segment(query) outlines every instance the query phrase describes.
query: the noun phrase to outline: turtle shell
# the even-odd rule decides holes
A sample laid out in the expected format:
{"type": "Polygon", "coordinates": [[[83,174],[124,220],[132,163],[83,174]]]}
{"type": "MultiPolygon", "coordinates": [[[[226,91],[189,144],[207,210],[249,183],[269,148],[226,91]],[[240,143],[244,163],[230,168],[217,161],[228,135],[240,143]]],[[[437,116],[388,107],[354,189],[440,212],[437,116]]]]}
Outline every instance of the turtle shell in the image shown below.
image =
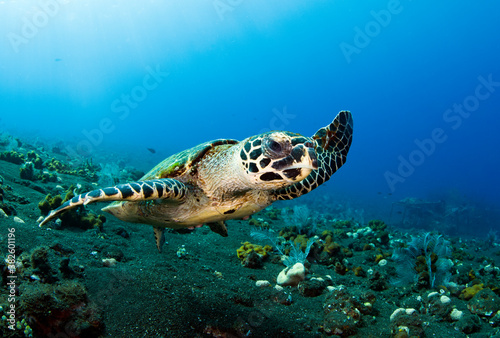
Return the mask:
{"type": "Polygon", "coordinates": [[[141,180],[157,179],[162,178],[176,178],[182,176],[189,171],[212,149],[218,146],[225,145],[233,145],[239,143],[239,141],[230,139],[219,139],[207,142],[206,142],[168,157],[157,165],[141,178],[141,180]]]}

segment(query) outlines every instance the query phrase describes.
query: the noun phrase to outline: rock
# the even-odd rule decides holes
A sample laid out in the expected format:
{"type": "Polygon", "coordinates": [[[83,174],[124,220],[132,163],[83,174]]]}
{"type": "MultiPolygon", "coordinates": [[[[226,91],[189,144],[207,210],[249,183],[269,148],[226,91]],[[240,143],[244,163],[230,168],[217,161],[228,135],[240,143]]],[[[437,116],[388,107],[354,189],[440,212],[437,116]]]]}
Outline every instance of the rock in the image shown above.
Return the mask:
{"type": "Polygon", "coordinates": [[[471,313],[476,314],[483,317],[490,317],[500,310],[500,299],[490,288],[486,288],[477,292],[473,298],[468,302],[467,306],[471,313]]]}
{"type": "Polygon", "coordinates": [[[401,332],[405,332],[405,337],[412,336],[419,337],[423,337],[424,330],[424,326],[420,315],[415,309],[411,308],[398,308],[391,314],[390,318],[391,326],[390,324],[392,334],[396,335],[401,332]]]}
{"type": "Polygon", "coordinates": [[[301,294],[306,297],[316,297],[321,295],[326,287],[327,287],[327,283],[322,279],[312,278],[312,279],[300,282],[298,286],[298,289],[301,294]]]}
{"type": "Polygon", "coordinates": [[[321,330],[327,335],[336,335],[344,337],[355,335],[358,329],[363,323],[363,316],[371,313],[372,309],[372,304],[376,301],[373,294],[337,287],[330,292],[326,298],[323,307],[325,315],[321,330]]]}
{"type": "Polygon", "coordinates": [[[491,325],[495,327],[500,325],[500,311],[497,311],[495,315],[490,318],[489,323],[491,325]]]}
{"type": "Polygon", "coordinates": [[[450,318],[454,321],[456,321],[460,320],[463,316],[463,311],[457,310],[459,309],[454,308],[450,314],[450,318]]]}
{"type": "Polygon", "coordinates": [[[447,304],[451,302],[451,300],[448,296],[444,295],[443,294],[440,298],[440,302],[443,304],[447,304]]]}
{"type": "Polygon", "coordinates": [[[8,218],[8,216],[3,209],[0,209],[0,218],[8,218]]]}
{"type": "Polygon", "coordinates": [[[116,234],[124,238],[129,238],[130,236],[128,232],[125,228],[121,227],[120,227],[115,230],[115,234],[116,234]]]}
{"type": "Polygon", "coordinates": [[[272,284],[269,281],[265,280],[257,280],[255,284],[258,287],[268,287],[272,284]]]}
{"type": "Polygon", "coordinates": [[[378,263],[378,265],[382,267],[382,266],[386,266],[387,264],[387,260],[385,259],[381,259],[378,263]]]}
{"type": "Polygon", "coordinates": [[[13,222],[20,223],[25,223],[24,220],[23,220],[20,218],[16,216],[14,216],[13,220],[15,221],[13,222]]]}
{"type": "Polygon", "coordinates": [[[457,329],[466,334],[470,334],[476,332],[478,332],[481,328],[481,323],[479,317],[475,315],[470,314],[466,315],[465,315],[457,322],[456,327],[457,329]]]}
{"type": "Polygon", "coordinates": [[[103,257],[102,262],[105,267],[113,267],[117,264],[117,260],[113,258],[104,258],[103,257]]]}

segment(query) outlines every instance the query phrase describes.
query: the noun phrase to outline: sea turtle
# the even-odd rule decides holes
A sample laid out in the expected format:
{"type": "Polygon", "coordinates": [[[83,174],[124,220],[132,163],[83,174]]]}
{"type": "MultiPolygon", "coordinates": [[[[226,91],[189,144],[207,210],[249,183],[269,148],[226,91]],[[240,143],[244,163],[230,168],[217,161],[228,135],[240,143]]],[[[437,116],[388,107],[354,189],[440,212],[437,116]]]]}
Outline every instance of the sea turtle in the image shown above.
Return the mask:
{"type": "Polygon", "coordinates": [[[255,213],[278,200],[288,200],[296,198],[309,192],[328,180],[332,174],[344,164],[351,144],[353,129],[352,113],[342,110],[329,125],[320,129],[311,138],[285,131],[272,131],[250,137],[240,142],[229,139],[220,139],[204,143],[169,157],[160,163],[138,181],[91,191],[73,198],[51,212],[39,225],[42,226],[63,212],[74,207],[96,202],[115,201],[102,209],[124,221],[153,225],[157,247],[160,252],[164,241],[164,228],[185,228],[206,224],[215,232],[227,237],[227,231],[224,221],[231,219],[240,219],[255,213]]]}

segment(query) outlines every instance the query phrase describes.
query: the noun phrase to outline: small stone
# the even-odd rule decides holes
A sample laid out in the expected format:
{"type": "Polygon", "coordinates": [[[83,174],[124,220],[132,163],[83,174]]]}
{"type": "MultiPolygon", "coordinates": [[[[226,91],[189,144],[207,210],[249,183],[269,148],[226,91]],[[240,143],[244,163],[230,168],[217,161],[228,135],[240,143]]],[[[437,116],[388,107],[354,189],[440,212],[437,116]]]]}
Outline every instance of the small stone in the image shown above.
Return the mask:
{"type": "Polygon", "coordinates": [[[455,321],[457,321],[461,319],[463,315],[463,311],[457,310],[455,307],[450,314],[451,319],[455,321]]]}
{"type": "Polygon", "coordinates": [[[20,223],[25,223],[24,220],[23,220],[20,218],[16,216],[14,216],[13,220],[15,221],[13,222],[20,223]]]}
{"type": "Polygon", "coordinates": [[[257,287],[261,287],[261,288],[270,286],[272,284],[269,281],[265,280],[257,280],[255,284],[257,287]]]}
{"type": "Polygon", "coordinates": [[[428,298],[429,298],[439,295],[439,293],[437,292],[432,292],[428,294],[427,297],[428,298]]]}
{"type": "Polygon", "coordinates": [[[379,266],[383,266],[387,265],[387,260],[385,259],[381,259],[378,263],[379,266]]]}
{"type": "Polygon", "coordinates": [[[299,291],[303,296],[308,297],[313,297],[320,296],[323,292],[327,285],[326,284],[323,280],[317,279],[311,279],[309,280],[300,282],[298,286],[299,291]]]}
{"type": "Polygon", "coordinates": [[[0,217],[3,218],[8,218],[8,216],[3,209],[0,209],[0,217]]]}
{"type": "Polygon", "coordinates": [[[275,285],[274,289],[277,291],[282,291],[284,288],[283,287],[279,285],[275,285]]]}
{"type": "Polygon", "coordinates": [[[406,309],[404,308],[399,308],[397,309],[392,313],[390,317],[390,321],[393,322],[396,317],[400,315],[405,313],[406,311],[406,309]]]}
{"type": "Polygon", "coordinates": [[[444,295],[443,294],[440,298],[440,302],[443,304],[447,304],[451,302],[451,300],[448,296],[444,295]]]}
{"type": "Polygon", "coordinates": [[[116,265],[117,264],[117,260],[113,258],[104,258],[103,257],[102,262],[105,267],[112,267],[116,265]]]}
{"type": "Polygon", "coordinates": [[[416,310],[412,308],[407,308],[405,311],[405,312],[407,315],[411,315],[417,312],[416,311],[416,310]]]}
{"type": "Polygon", "coordinates": [[[42,216],[41,216],[37,219],[37,223],[41,223],[39,222],[43,221],[44,217],[42,216]]]}

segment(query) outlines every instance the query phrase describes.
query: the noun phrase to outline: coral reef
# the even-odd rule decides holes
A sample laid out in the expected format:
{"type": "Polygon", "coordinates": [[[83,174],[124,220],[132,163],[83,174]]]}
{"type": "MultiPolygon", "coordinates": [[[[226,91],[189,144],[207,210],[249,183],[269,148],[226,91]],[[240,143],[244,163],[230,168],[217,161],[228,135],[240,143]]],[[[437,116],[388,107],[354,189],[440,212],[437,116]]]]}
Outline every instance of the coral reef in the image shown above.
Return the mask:
{"type": "Polygon", "coordinates": [[[237,255],[240,260],[242,265],[249,268],[261,268],[263,259],[265,259],[268,255],[268,253],[272,251],[272,247],[268,245],[264,246],[253,244],[249,242],[244,242],[241,247],[237,251],[237,255]]]}
{"type": "MultiPolygon", "coordinates": [[[[105,216],[101,214],[97,215],[89,211],[87,211],[83,208],[78,208],[70,210],[66,212],[62,213],[60,217],[61,223],[60,222],[61,227],[77,227],[85,230],[92,229],[97,229],[101,231],[104,223],[106,220],[105,216]]],[[[60,195],[53,196],[49,194],[45,196],[44,200],[40,201],[38,205],[42,215],[46,216],[50,211],[58,207],[75,196],[73,191],[76,189],[72,185],[66,192],[64,198],[60,195]]]]}
{"type": "Polygon", "coordinates": [[[397,264],[397,268],[398,278],[393,280],[393,285],[401,285],[416,282],[423,287],[433,288],[435,285],[446,284],[451,276],[450,269],[453,264],[449,258],[451,254],[451,249],[449,241],[445,240],[442,235],[427,233],[423,234],[412,238],[407,247],[401,248],[396,248],[393,253],[392,258],[397,264]]]}
{"type": "Polygon", "coordinates": [[[21,164],[25,162],[25,160],[24,155],[15,151],[8,151],[0,153],[0,160],[1,160],[16,164],[21,164]]]}

